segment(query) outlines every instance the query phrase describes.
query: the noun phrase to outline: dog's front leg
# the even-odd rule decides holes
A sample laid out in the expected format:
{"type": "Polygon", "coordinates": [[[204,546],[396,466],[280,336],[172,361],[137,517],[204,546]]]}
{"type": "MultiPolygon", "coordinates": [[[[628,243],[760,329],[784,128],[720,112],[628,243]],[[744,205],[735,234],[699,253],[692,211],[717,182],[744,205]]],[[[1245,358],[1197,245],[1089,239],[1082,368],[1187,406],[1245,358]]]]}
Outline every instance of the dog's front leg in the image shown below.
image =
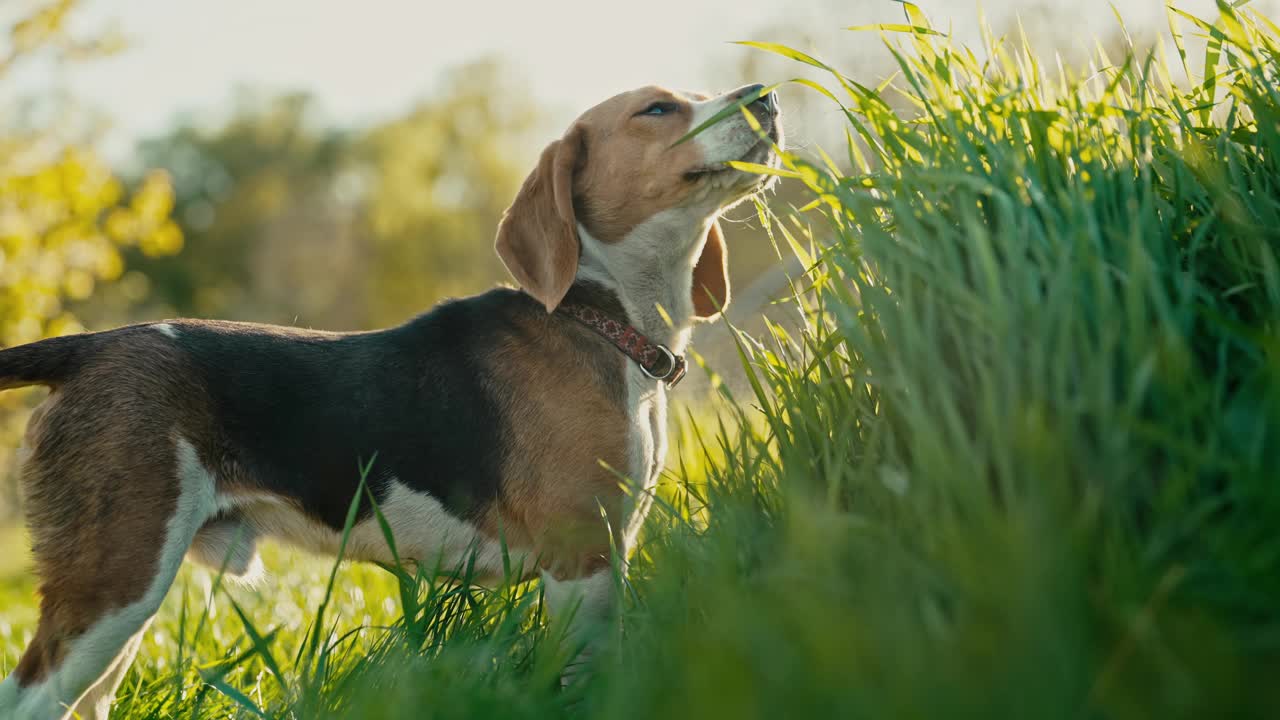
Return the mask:
{"type": "Polygon", "coordinates": [[[567,624],[565,638],[567,645],[576,655],[567,665],[562,676],[562,685],[567,686],[589,667],[592,658],[617,634],[619,627],[617,615],[617,579],[612,568],[607,567],[592,574],[572,579],[557,579],[547,572],[543,571],[544,598],[553,620],[564,619],[567,624]]]}

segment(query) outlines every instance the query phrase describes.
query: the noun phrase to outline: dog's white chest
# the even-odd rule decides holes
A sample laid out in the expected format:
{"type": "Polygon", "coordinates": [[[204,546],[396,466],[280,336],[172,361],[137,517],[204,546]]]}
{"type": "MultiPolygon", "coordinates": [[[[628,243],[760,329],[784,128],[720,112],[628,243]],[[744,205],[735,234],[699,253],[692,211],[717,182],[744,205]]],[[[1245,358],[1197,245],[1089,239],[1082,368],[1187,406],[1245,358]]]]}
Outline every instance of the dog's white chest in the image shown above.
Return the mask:
{"type": "Polygon", "coordinates": [[[628,369],[628,412],[630,421],[628,457],[629,461],[628,479],[631,484],[624,506],[626,514],[624,540],[624,550],[627,554],[634,548],[638,535],[651,506],[658,477],[662,469],[666,452],[666,415],[667,397],[665,389],[631,365],[628,369]]]}

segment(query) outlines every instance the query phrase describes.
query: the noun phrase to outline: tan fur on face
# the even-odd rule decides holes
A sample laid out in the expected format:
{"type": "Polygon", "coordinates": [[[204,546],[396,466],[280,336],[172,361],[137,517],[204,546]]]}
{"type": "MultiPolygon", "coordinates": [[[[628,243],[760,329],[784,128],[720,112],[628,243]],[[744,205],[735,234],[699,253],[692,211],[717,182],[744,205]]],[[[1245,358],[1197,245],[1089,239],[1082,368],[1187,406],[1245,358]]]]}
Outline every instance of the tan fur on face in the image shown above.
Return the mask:
{"type": "Polygon", "coordinates": [[[696,142],[672,146],[691,129],[691,101],[700,99],[657,87],[647,87],[614,96],[584,113],[575,125],[583,130],[587,161],[574,179],[574,194],[580,221],[595,238],[607,243],[620,241],[640,223],[662,211],[681,206],[694,190],[695,185],[685,178],[685,174],[704,165],[705,160],[696,142]],[[638,115],[655,102],[669,102],[675,106],[674,112],[659,116],[638,115]]]}

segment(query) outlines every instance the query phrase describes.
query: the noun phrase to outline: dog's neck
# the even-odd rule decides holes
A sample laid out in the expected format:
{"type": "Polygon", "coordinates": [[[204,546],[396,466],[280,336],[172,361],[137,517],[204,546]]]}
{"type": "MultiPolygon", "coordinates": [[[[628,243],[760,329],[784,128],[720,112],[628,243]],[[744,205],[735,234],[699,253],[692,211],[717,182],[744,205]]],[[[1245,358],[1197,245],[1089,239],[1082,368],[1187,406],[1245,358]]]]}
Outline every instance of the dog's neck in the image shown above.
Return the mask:
{"type": "Polygon", "coordinates": [[[686,211],[667,211],[651,218],[636,228],[621,242],[601,243],[579,224],[582,251],[577,274],[577,280],[599,283],[617,295],[632,325],[651,340],[665,345],[677,354],[683,353],[692,330],[695,314],[692,298],[692,271],[706,241],[712,218],[698,219],[686,211]]]}

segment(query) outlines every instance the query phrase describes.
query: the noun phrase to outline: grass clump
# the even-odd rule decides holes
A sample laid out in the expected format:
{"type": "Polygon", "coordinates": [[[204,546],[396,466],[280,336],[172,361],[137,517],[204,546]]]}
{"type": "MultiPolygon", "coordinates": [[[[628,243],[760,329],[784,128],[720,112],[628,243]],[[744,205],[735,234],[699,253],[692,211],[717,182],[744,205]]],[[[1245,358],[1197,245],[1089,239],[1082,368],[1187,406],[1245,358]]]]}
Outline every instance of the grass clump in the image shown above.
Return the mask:
{"type": "MultiPolygon", "coordinates": [[[[909,25],[879,28],[909,37],[894,49],[900,72],[889,90],[914,110],[897,113],[885,96],[792,49],[757,45],[831,72],[827,96],[841,105],[849,124],[848,171],[791,157],[785,173],[804,182],[816,197],[810,205],[770,225],[811,267],[795,292],[805,323],[799,333],[778,326],[771,341],[745,347],[756,382],[755,410],[742,410],[742,429],[758,410],[766,427],[719,468],[716,483],[769,488],[759,514],[773,535],[733,593],[705,609],[710,618],[738,611],[743,644],[761,648],[755,673],[743,654],[744,697],[824,700],[855,715],[1095,717],[1265,715],[1278,699],[1270,682],[1280,656],[1280,542],[1270,530],[1280,522],[1280,269],[1280,65],[1276,27],[1263,17],[1223,4],[1213,23],[1169,11],[1181,67],[1195,80],[1183,90],[1159,51],[1099,61],[1084,77],[1046,68],[1030,49],[991,39],[985,61],[937,34],[916,7],[906,5],[909,25]],[[1179,28],[1185,24],[1208,39],[1204,62],[1192,67],[1179,28]],[[784,627],[775,644],[755,645],[763,635],[784,627]]],[[[749,522],[725,531],[741,551],[749,522]]]]}

